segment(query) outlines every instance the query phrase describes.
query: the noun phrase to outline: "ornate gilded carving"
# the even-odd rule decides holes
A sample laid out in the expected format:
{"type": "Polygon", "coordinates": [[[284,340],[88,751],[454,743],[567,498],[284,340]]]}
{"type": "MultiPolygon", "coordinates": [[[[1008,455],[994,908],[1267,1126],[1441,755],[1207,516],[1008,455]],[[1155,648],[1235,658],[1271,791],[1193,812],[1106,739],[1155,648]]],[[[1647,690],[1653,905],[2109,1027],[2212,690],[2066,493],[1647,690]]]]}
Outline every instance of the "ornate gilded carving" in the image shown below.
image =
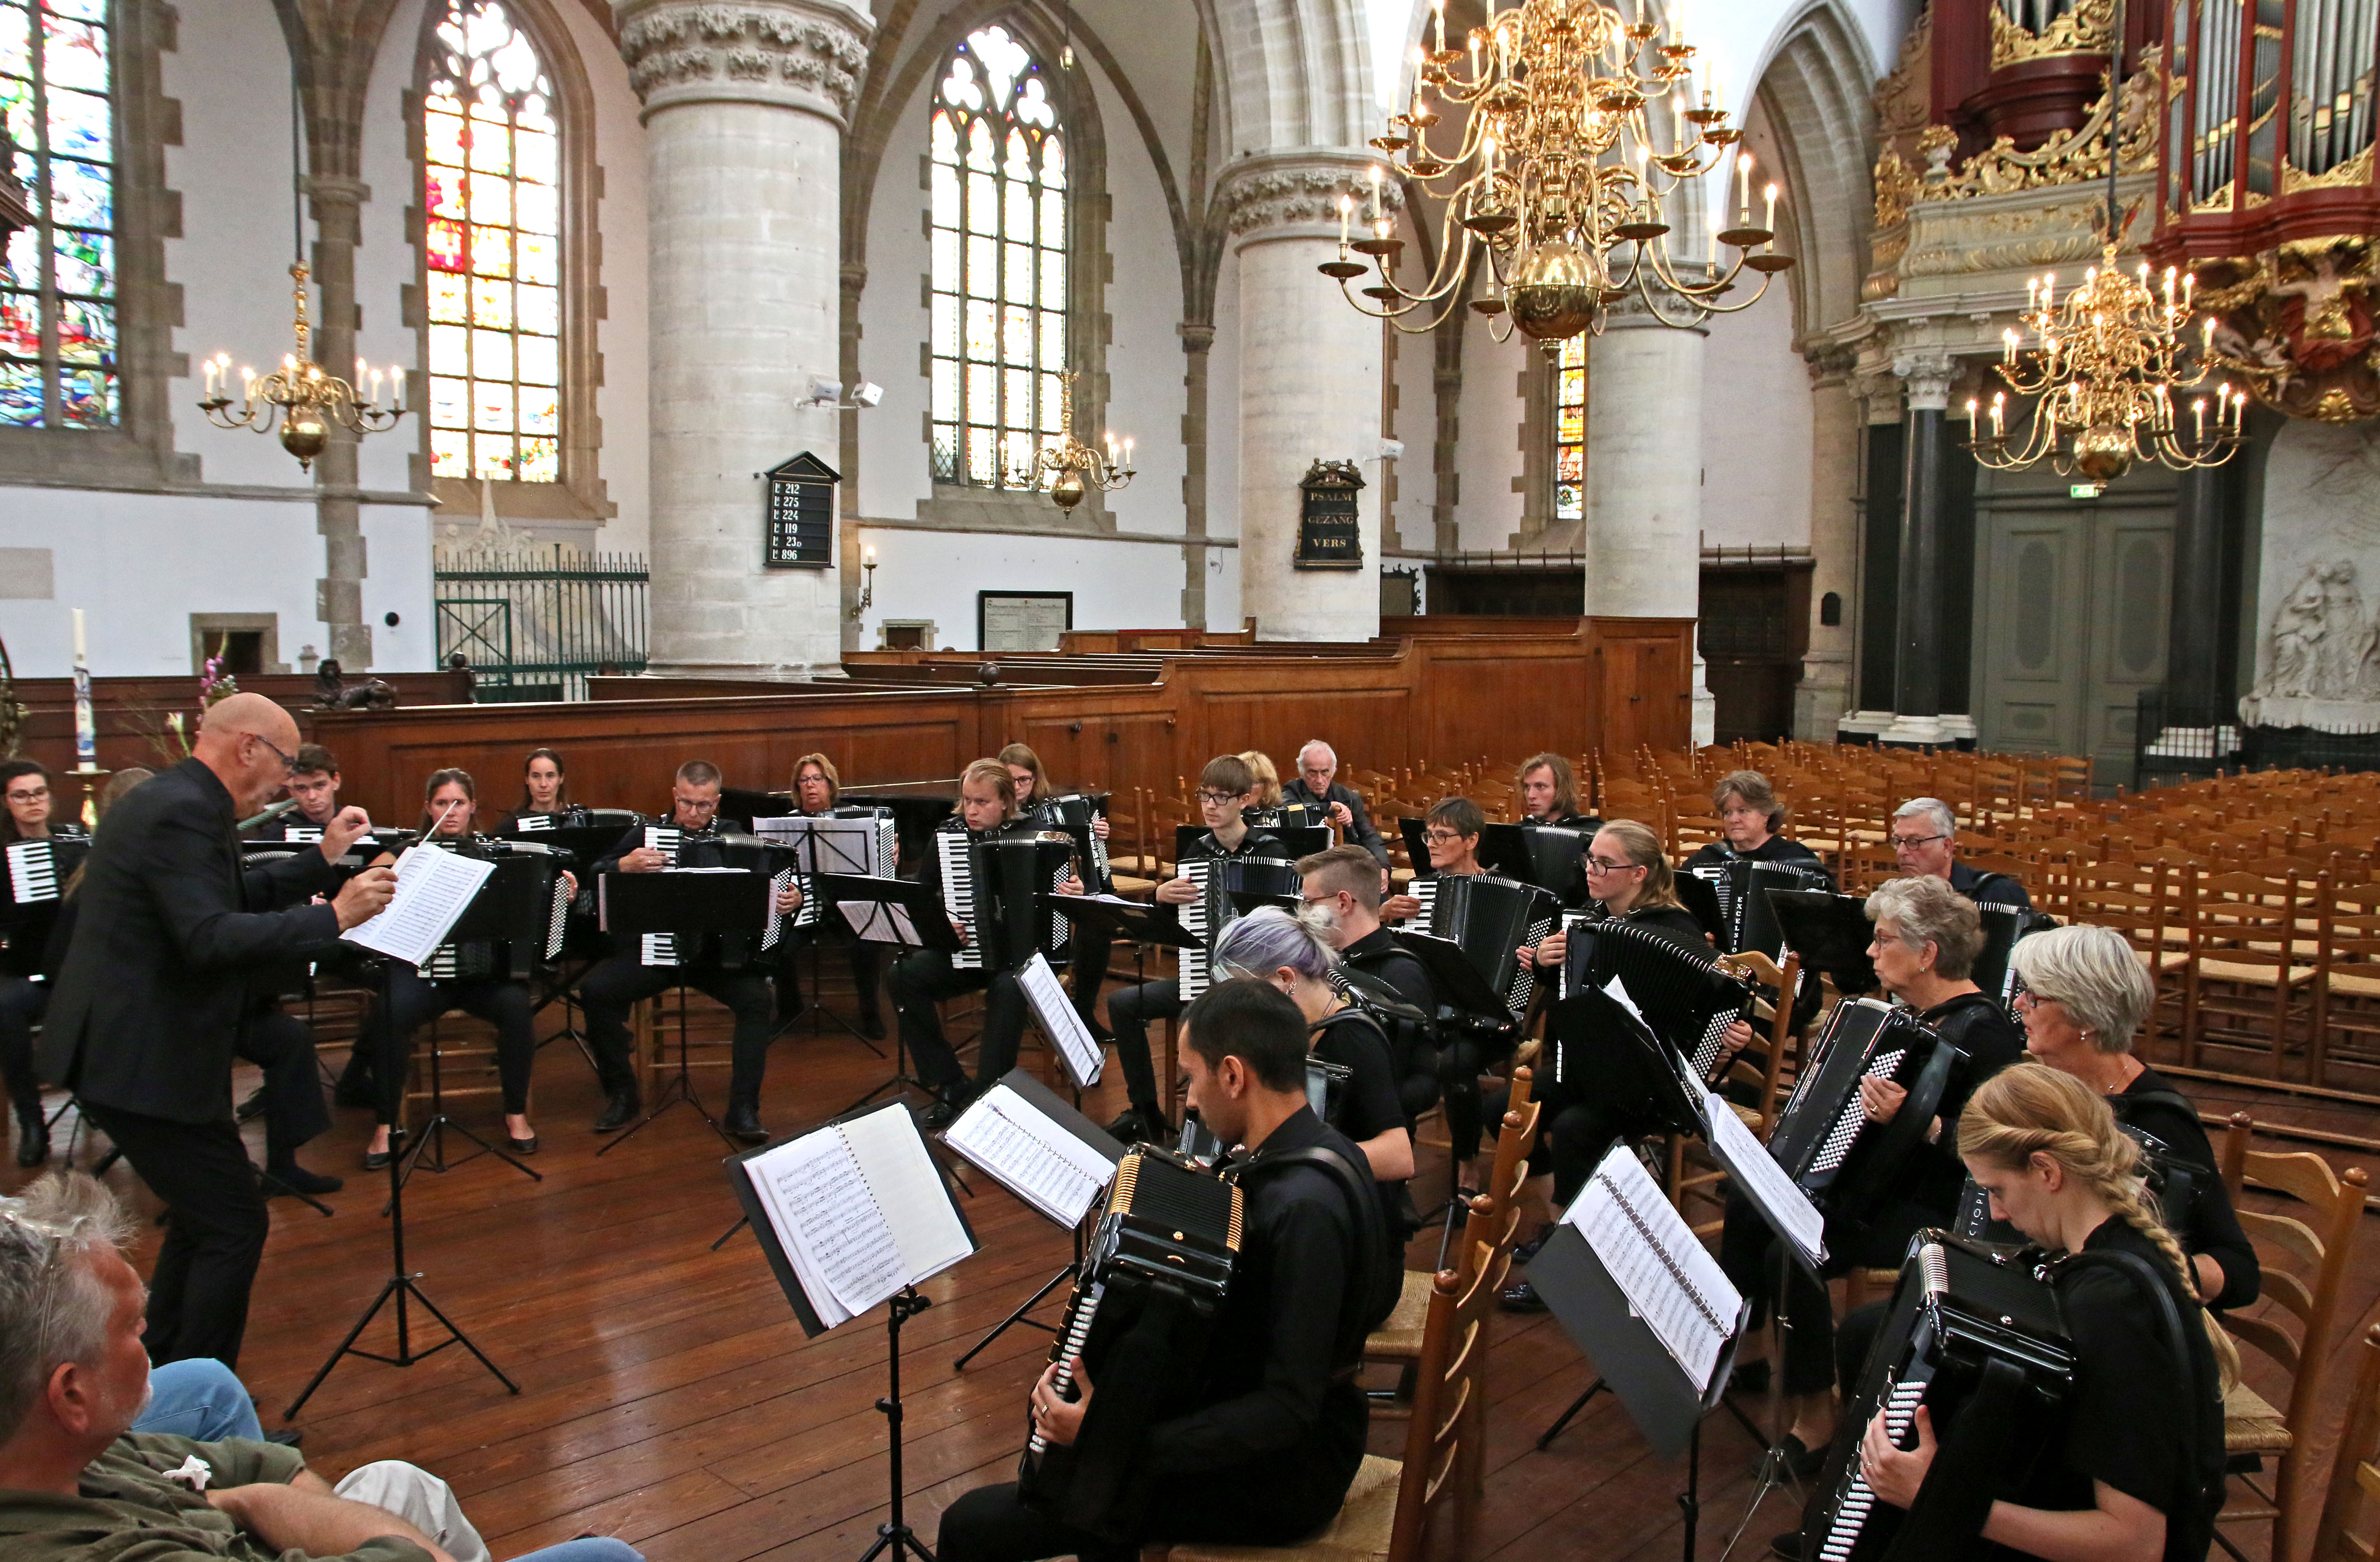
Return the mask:
{"type": "Polygon", "coordinates": [[[1931,43],[1931,5],[1922,11],[1902,42],[1894,68],[1877,82],[1873,100],[1880,135],[1888,145],[1912,140],[1926,126],[1930,104],[1931,43]]]}
{"type": "Polygon", "coordinates": [[[2290,241],[2259,256],[2198,262],[2199,304],[2220,322],[2214,340],[2220,360],[2244,379],[2257,399],[2290,416],[2338,424],[2380,414],[2380,345],[2375,345],[2374,298],[2380,286],[2372,243],[2359,235],[2290,241]]]}
{"type": "Polygon", "coordinates": [[[2010,210],[1972,212],[1933,219],[1924,229],[1924,247],[1899,266],[1902,276],[1949,275],[2013,267],[2056,266],[2098,259],[2104,243],[2101,201],[2095,197],[2010,210]]]}
{"type": "Polygon", "coordinates": [[[2115,0],[2078,0],[2074,6],[2036,35],[2014,21],[1996,4],[1990,10],[1992,40],[1991,65],[1994,70],[2034,59],[2082,54],[2107,55],[2109,49],[2115,0]]]}
{"type": "Polygon", "coordinates": [[[1892,145],[1886,144],[1874,168],[1875,196],[1874,225],[1878,230],[1894,227],[1905,221],[1910,205],[1918,199],[1921,187],[1919,176],[1892,145]]]}
{"type": "Polygon", "coordinates": [[[2058,133],[2033,152],[2017,152],[2010,138],[2004,135],[1954,173],[1948,165],[1955,139],[1946,127],[1930,128],[1924,141],[1928,159],[1918,201],[1952,200],[2102,179],[2107,176],[2111,121],[2122,172],[2143,172],[2155,165],[2159,84],[2163,78],[2157,49],[2143,49],[2140,67],[2124,84],[2119,112],[2111,114],[2110,95],[2103,91],[2079,128],[2058,133]]]}
{"type": "Polygon", "coordinates": [[[2364,187],[2373,181],[2374,147],[2368,144],[2351,157],[2324,173],[2310,175],[2300,171],[2284,159],[2281,169],[2281,193],[2286,196],[2311,189],[2364,187]]]}

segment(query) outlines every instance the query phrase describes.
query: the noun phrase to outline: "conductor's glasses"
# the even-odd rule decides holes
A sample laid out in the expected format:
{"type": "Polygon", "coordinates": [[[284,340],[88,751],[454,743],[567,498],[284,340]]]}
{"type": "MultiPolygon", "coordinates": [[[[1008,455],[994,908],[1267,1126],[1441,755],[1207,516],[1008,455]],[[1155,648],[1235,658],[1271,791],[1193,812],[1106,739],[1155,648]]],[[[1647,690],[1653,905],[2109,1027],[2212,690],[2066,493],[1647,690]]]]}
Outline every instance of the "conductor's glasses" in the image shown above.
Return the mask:
{"type": "Polygon", "coordinates": [[[281,750],[268,738],[257,734],[249,734],[254,739],[271,750],[281,762],[286,775],[294,775],[298,773],[299,767],[298,761],[291,755],[281,750]]]}

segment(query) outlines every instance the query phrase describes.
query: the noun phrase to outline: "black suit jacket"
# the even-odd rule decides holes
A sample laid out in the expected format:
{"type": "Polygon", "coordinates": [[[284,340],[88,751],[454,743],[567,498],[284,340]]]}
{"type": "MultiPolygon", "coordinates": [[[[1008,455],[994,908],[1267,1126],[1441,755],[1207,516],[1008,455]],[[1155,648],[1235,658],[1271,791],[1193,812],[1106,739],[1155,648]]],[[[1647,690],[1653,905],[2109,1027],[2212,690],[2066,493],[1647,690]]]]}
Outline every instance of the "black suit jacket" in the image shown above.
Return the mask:
{"type": "Polygon", "coordinates": [[[193,758],[162,774],[119,800],[97,833],[79,894],[77,925],[44,1022],[40,1058],[44,1077],[103,1106],[177,1121],[201,1123],[224,1119],[231,1113],[230,1069],[251,981],[308,946],[334,942],[340,930],[331,907],[303,904],[311,895],[335,890],[338,874],[319,850],[307,850],[261,865],[244,866],[237,838],[235,800],[212,773],[193,758]]]}
{"type": "Polygon", "coordinates": [[[1385,866],[1389,863],[1388,848],[1378,828],[1368,817],[1363,799],[1345,785],[1333,782],[1325,794],[1318,797],[1305,787],[1302,775],[1282,788],[1284,800],[1293,803],[1304,803],[1321,810],[1327,816],[1329,804],[1342,803],[1350,810],[1352,826],[1342,834],[1348,843],[1362,846],[1385,866]]]}

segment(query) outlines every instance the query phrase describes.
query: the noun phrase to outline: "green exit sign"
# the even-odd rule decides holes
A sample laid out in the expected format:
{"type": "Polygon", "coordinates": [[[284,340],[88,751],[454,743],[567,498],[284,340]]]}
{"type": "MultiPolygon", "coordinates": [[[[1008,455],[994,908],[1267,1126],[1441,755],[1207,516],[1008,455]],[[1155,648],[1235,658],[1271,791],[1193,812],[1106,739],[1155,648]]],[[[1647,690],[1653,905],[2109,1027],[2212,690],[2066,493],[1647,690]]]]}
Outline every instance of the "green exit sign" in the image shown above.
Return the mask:
{"type": "Polygon", "coordinates": [[[2104,484],[2093,482],[2070,483],[2070,498],[2076,500],[2095,500],[2101,496],[2104,492],[2104,484]]]}

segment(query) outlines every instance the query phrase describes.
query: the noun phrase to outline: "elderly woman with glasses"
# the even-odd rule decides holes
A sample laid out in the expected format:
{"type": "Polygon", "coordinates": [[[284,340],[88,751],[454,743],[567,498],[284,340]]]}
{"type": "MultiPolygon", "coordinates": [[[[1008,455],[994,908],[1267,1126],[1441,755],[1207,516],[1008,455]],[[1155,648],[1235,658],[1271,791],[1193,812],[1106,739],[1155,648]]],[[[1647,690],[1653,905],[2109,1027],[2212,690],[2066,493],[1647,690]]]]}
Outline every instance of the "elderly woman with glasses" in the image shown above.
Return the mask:
{"type": "MultiPolygon", "coordinates": [[[[48,1135],[33,1055],[33,1029],[46,1007],[48,990],[42,981],[50,916],[28,913],[55,909],[55,900],[46,907],[8,908],[15,921],[0,951],[0,1069],[18,1127],[18,1165],[29,1167],[42,1164],[48,1154],[48,1135]]],[[[42,765],[29,759],[0,763],[0,787],[6,789],[6,842],[81,836],[79,826],[52,824],[52,777],[42,765]]]]}
{"type": "Polygon", "coordinates": [[[2030,897],[2021,883],[2008,874],[1980,870],[1955,860],[1957,821],[1949,805],[1937,799],[1924,797],[1910,799],[1896,810],[1889,824],[1888,838],[1903,876],[1938,878],[1979,906],[2006,907],[2031,910],[2030,897]]]}

